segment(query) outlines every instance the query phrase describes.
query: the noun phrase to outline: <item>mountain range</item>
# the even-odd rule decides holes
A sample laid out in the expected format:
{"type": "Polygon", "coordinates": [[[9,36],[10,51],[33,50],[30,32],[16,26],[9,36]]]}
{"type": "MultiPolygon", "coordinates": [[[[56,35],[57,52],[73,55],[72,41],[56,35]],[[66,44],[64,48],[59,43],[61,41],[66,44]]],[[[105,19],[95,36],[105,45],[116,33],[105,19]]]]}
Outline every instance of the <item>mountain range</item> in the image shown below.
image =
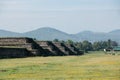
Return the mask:
{"type": "Polygon", "coordinates": [[[106,33],[95,32],[87,31],[80,32],[76,34],[69,34],[53,28],[47,27],[43,27],[45,28],[40,28],[35,30],[23,33],[18,33],[4,30],[0,30],[0,37],[29,37],[34,38],[38,40],[52,40],[56,39],[63,40],[67,40],[69,39],[75,41],[82,41],[87,40],[92,42],[97,41],[102,41],[110,39],[115,41],[119,43],[120,43],[120,36],[119,38],[120,33],[120,29],[114,30],[110,32],[106,33]]]}

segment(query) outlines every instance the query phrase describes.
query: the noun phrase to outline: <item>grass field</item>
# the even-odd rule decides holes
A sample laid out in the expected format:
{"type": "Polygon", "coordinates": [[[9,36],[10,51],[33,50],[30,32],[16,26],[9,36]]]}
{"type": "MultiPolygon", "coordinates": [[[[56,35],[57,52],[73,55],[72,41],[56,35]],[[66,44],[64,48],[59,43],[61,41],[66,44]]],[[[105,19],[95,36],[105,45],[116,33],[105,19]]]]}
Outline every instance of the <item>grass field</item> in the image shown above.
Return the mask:
{"type": "Polygon", "coordinates": [[[34,57],[26,58],[8,59],[0,59],[0,80],[120,80],[120,55],[106,55],[102,52],[91,52],[91,53],[83,55],[84,56],[72,56],[54,57],[34,57]]]}

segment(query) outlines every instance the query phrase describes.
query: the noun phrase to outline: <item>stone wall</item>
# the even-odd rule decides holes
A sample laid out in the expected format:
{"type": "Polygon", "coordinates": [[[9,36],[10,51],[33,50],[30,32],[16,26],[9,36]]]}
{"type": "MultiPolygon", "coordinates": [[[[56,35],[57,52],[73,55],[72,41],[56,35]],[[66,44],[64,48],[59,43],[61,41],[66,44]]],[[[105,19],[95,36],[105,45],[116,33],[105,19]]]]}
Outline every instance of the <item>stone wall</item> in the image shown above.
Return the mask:
{"type": "Polygon", "coordinates": [[[70,44],[65,44],[71,51],[75,53],[75,55],[83,55],[85,53],[77,49],[74,45],[70,44]]]}
{"type": "Polygon", "coordinates": [[[75,53],[70,50],[66,45],[65,47],[65,44],[58,42],[53,42],[53,44],[59,48],[65,55],[75,55],[75,53]]]}
{"type": "Polygon", "coordinates": [[[8,37],[4,38],[0,38],[0,57],[2,58],[7,57],[5,58],[9,57],[7,58],[12,57],[19,57],[34,56],[56,56],[71,55],[81,55],[81,54],[75,47],[70,45],[66,45],[62,43],[58,42],[44,41],[35,41],[31,38],[21,37],[8,37]]]}
{"type": "Polygon", "coordinates": [[[50,55],[57,56],[63,56],[64,54],[61,50],[54,45],[51,41],[36,41],[42,48],[48,51],[49,51],[50,55]]]}
{"type": "Polygon", "coordinates": [[[42,49],[43,48],[39,46],[32,38],[20,37],[8,37],[4,38],[0,38],[0,47],[8,47],[12,48],[10,47],[15,48],[25,48],[31,53],[33,53],[33,56],[39,56],[37,55],[41,56],[45,56],[47,52],[46,52],[42,49]]]}
{"type": "Polygon", "coordinates": [[[30,43],[32,39],[33,38],[21,37],[3,37],[5,38],[0,38],[0,43],[4,42],[5,43],[17,43],[15,44],[19,43],[17,44],[23,43],[21,44],[26,43],[30,43]]]}
{"type": "Polygon", "coordinates": [[[4,48],[0,47],[0,58],[17,58],[30,56],[28,51],[24,48],[4,48]]]}
{"type": "Polygon", "coordinates": [[[21,43],[22,44],[10,43],[0,43],[0,46],[3,47],[10,47],[21,48],[25,48],[29,50],[31,50],[35,47],[30,43],[23,44],[21,43]]]}
{"type": "Polygon", "coordinates": [[[31,38],[21,37],[7,37],[5,38],[0,38],[0,46],[3,46],[1,47],[6,46],[12,46],[20,48],[26,48],[31,50],[33,47],[32,42],[31,44],[32,40],[31,38]]]}

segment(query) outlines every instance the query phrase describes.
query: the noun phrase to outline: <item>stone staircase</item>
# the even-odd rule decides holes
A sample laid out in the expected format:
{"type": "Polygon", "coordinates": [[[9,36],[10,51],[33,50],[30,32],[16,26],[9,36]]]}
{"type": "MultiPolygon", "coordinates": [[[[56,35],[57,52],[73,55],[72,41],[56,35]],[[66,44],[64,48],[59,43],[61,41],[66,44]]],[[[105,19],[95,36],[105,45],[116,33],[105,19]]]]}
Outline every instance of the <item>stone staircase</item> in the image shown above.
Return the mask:
{"type": "Polygon", "coordinates": [[[75,55],[82,55],[84,53],[80,51],[73,45],[71,44],[65,44],[69,49],[75,53],[75,55]]]}
{"type": "Polygon", "coordinates": [[[36,43],[37,43],[44,49],[49,51],[50,53],[50,55],[55,56],[63,56],[64,54],[61,50],[54,45],[51,41],[36,41],[36,43]]]}
{"type": "Polygon", "coordinates": [[[65,55],[71,55],[76,54],[70,50],[65,44],[58,42],[53,42],[53,44],[59,48],[65,55]]]}

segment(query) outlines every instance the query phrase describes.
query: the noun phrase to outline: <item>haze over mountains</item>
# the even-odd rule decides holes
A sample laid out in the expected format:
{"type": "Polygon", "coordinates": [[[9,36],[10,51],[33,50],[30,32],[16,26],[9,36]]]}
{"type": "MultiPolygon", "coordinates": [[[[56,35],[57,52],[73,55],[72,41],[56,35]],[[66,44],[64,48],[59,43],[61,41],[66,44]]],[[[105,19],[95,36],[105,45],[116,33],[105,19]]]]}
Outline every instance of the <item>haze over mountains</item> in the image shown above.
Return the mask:
{"type": "Polygon", "coordinates": [[[45,28],[40,28],[35,30],[23,33],[18,33],[4,30],[0,30],[0,37],[27,37],[36,38],[38,40],[52,40],[57,39],[62,40],[66,40],[70,39],[74,41],[80,41],[87,40],[92,42],[97,41],[102,41],[110,39],[116,41],[120,43],[120,39],[119,34],[120,36],[120,30],[118,29],[119,30],[114,30],[110,32],[106,33],[95,32],[87,31],[80,32],[76,34],[69,34],[58,30],[53,28],[47,27],[43,27],[45,28]]]}

